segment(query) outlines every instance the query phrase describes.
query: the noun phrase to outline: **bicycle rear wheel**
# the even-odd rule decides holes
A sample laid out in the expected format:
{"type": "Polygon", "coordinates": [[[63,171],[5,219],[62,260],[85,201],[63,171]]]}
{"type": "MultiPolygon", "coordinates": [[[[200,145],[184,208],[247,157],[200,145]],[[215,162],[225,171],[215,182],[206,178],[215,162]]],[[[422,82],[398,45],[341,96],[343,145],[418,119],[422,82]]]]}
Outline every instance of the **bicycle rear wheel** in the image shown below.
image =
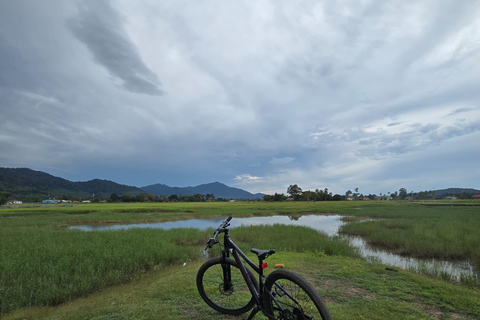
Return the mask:
{"type": "MultiPolygon", "coordinates": [[[[235,260],[227,257],[223,267],[222,264],[222,258],[215,258],[209,260],[202,265],[198,271],[196,280],[199,293],[203,300],[211,307],[217,311],[227,314],[232,314],[237,315],[248,311],[253,308],[255,302],[239,268],[235,260]],[[231,275],[231,281],[225,285],[224,278],[224,267],[229,268],[231,275]]],[[[258,291],[258,283],[251,271],[248,268],[247,271],[258,291]]]]}
{"type": "Polygon", "coordinates": [[[273,296],[278,303],[278,305],[271,298],[267,299],[265,307],[268,313],[273,314],[276,319],[301,320],[321,319],[328,320],[332,319],[328,310],[319,295],[311,285],[298,275],[292,272],[285,270],[275,270],[266,278],[265,287],[273,296]]]}

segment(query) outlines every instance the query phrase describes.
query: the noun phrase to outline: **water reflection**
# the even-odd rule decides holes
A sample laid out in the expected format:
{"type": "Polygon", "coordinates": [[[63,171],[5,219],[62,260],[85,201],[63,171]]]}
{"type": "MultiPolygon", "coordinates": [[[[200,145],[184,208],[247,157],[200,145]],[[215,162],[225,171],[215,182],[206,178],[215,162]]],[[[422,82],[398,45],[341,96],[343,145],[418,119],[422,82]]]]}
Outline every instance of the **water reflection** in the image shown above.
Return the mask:
{"type": "MultiPolygon", "coordinates": [[[[327,216],[323,215],[293,216],[277,216],[238,218],[231,219],[231,229],[239,226],[266,225],[280,224],[289,225],[308,226],[325,233],[330,236],[338,235],[339,228],[344,224],[340,215],[331,215],[327,216]]],[[[122,230],[126,230],[134,228],[145,228],[162,229],[167,230],[177,228],[193,228],[203,230],[210,228],[217,228],[226,218],[218,218],[214,219],[193,219],[181,221],[173,221],[154,223],[133,224],[115,225],[94,225],[72,226],[69,229],[77,229],[85,231],[122,230]]]]}
{"type": "MultiPolygon", "coordinates": [[[[479,281],[479,270],[471,264],[467,262],[457,262],[443,261],[432,259],[420,259],[404,257],[387,251],[371,247],[360,237],[341,235],[340,237],[349,241],[350,245],[356,248],[362,257],[370,261],[377,262],[409,270],[441,276],[445,278],[446,274],[459,282],[461,276],[466,276],[474,278],[479,281]]],[[[331,237],[338,236],[340,227],[346,223],[342,219],[346,216],[334,215],[306,215],[302,216],[298,215],[284,216],[275,215],[275,216],[254,217],[242,218],[234,218],[231,222],[231,229],[239,226],[266,225],[270,225],[279,224],[304,226],[309,227],[324,233],[331,237]]],[[[174,221],[154,223],[114,225],[95,225],[73,226],[69,228],[87,231],[116,230],[126,230],[134,228],[150,228],[167,230],[177,228],[193,228],[203,230],[210,228],[217,228],[226,218],[217,218],[215,219],[193,219],[182,221],[174,221]]],[[[363,223],[361,222],[349,222],[352,223],[363,223]]]]}
{"type": "Polygon", "coordinates": [[[368,245],[361,237],[341,235],[341,237],[349,240],[351,246],[356,247],[361,255],[369,261],[378,262],[408,270],[429,274],[441,277],[449,277],[456,281],[460,281],[462,276],[466,276],[478,279],[479,271],[476,267],[466,261],[455,262],[432,259],[420,259],[401,256],[384,250],[378,249],[368,245]]]}

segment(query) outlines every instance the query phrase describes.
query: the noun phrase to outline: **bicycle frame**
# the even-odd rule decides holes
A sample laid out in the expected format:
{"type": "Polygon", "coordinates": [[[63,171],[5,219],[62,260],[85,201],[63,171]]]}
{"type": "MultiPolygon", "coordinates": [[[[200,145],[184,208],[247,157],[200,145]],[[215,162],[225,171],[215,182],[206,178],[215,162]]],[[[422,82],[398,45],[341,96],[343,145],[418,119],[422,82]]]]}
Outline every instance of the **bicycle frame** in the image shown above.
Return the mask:
{"type": "MultiPolygon", "coordinates": [[[[255,300],[256,306],[253,310],[248,319],[252,319],[255,314],[260,311],[270,319],[275,320],[274,316],[267,313],[263,307],[265,293],[267,293],[277,306],[281,308],[278,302],[271,294],[272,293],[264,291],[264,278],[262,264],[263,260],[259,260],[259,264],[258,266],[248,258],[234,242],[229,238],[228,229],[223,229],[224,235],[224,248],[222,251],[222,259],[229,257],[230,249],[233,257],[234,258],[251,293],[255,300]],[[258,292],[248,274],[247,270],[240,257],[244,259],[247,264],[251,266],[254,271],[259,274],[259,290],[258,292]]],[[[226,286],[231,282],[230,265],[222,264],[225,290],[230,289],[226,286]]]]}
{"type": "Polygon", "coordinates": [[[320,314],[320,318],[332,320],[328,310],[316,291],[311,285],[298,275],[286,270],[275,270],[266,277],[263,270],[268,265],[263,262],[268,256],[274,254],[275,250],[271,249],[267,250],[251,249],[258,257],[258,265],[251,261],[241,249],[230,239],[228,227],[232,218],[231,215],[220,225],[207,242],[205,250],[220,242],[216,238],[224,232],[224,238],[221,258],[210,259],[202,265],[197,275],[197,287],[203,300],[214,309],[225,314],[237,314],[246,312],[253,307],[247,320],[251,320],[260,311],[270,320],[276,320],[276,314],[283,319],[314,319],[307,307],[316,314],[316,310],[320,314]],[[208,290],[212,292],[213,300],[205,290],[204,281],[204,274],[212,267],[218,268],[219,263],[223,274],[223,282],[219,283],[212,279],[207,280],[208,290]],[[228,296],[236,292],[240,293],[234,296],[240,298],[240,305],[231,308],[222,302],[222,295],[228,296]],[[239,270],[247,286],[248,292],[242,285],[237,286],[237,281],[232,282],[232,270],[239,270]],[[246,266],[247,264],[259,275],[258,288],[255,276],[246,266]],[[291,292],[288,287],[293,286],[291,292]],[[248,301],[242,301],[247,297],[248,301]],[[251,297],[246,296],[249,292],[251,297]],[[234,261],[230,258],[232,254],[234,261]],[[297,296],[297,286],[299,295],[297,296]],[[220,294],[219,298],[215,297],[220,294]]]}

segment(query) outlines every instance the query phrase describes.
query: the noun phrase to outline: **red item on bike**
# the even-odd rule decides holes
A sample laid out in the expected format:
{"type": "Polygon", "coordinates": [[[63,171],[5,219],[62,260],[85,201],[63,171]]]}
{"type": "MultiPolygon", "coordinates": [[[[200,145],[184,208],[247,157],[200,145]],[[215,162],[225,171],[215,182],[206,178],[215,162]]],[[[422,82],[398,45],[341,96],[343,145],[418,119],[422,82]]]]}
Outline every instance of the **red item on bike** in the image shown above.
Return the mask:
{"type": "Polygon", "coordinates": [[[268,267],[268,264],[267,263],[263,263],[261,266],[263,270],[264,269],[268,267]]]}

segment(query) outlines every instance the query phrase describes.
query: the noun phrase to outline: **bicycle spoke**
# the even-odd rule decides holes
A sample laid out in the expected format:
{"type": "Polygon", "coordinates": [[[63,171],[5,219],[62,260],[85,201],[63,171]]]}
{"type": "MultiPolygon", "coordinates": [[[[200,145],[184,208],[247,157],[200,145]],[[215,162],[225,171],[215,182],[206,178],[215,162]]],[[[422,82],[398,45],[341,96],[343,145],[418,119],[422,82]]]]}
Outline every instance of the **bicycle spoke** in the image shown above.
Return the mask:
{"type": "Polygon", "coordinates": [[[241,256],[258,274],[263,282],[263,260],[269,255],[273,254],[276,250],[266,250],[252,249],[251,251],[257,254],[261,267],[257,268],[237,246],[229,238],[227,228],[232,217],[228,217],[217,229],[207,243],[207,249],[218,243],[217,238],[220,233],[224,233],[224,250],[221,258],[213,258],[202,265],[197,274],[197,287],[201,296],[208,305],[219,312],[238,315],[252,309],[257,302],[257,307],[253,309],[249,317],[250,319],[260,310],[271,319],[272,313],[277,320],[310,320],[314,319],[332,320],[329,312],[319,295],[311,285],[298,275],[286,270],[275,270],[266,277],[264,289],[270,294],[265,297],[263,291],[259,292],[259,285],[251,269],[245,269],[240,259],[241,256]],[[230,258],[228,249],[233,253],[235,260],[230,258]],[[258,305],[261,301],[264,305],[258,305]],[[260,297],[256,296],[258,291],[260,297]],[[252,287],[252,292],[248,289],[252,287]]]}
{"type": "Polygon", "coordinates": [[[283,313],[278,307],[274,308],[274,312],[279,319],[322,319],[315,305],[306,292],[296,284],[288,280],[282,279],[274,283],[275,289],[275,297],[280,306],[284,309],[283,313]]]}
{"type": "Polygon", "coordinates": [[[229,290],[224,290],[223,270],[220,264],[218,264],[208,269],[204,276],[204,287],[207,294],[212,301],[217,304],[225,307],[234,309],[243,306],[249,302],[251,298],[251,295],[246,285],[240,272],[237,268],[231,268],[231,286],[229,290]]]}

